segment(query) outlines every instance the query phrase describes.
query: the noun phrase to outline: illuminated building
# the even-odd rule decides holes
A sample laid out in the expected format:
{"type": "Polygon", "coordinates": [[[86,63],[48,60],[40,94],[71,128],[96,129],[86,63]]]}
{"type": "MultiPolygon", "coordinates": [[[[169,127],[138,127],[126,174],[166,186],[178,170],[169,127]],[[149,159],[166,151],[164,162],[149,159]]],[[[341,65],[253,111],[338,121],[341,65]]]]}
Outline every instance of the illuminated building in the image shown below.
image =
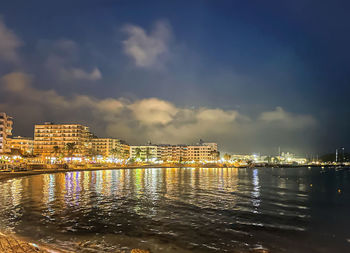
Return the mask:
{"type": "Polygon", "coordinates": [[[34,141],[32,138],[17,136],[16,137],[10,138],[8,140],[8,147],[12,150],[19,150],[21,154],[33,154],[34,148],[34,141]]]}
{"type": "Polygon", "coordinates": [[[35,125],[34,136],[34,155],[51,156],[53,155],[58,156],[59,154],[63,155],[74,156],[82,156],[87,155],[91,147],[91,134],[88,127],[78,124],[55,124],[48,122],[44,123],[46,124],[35,125]]]}
{"type": "Polygon", "coordinates": [[[291,164],[295,163],[299,164],[303,164],[307,163],[307,159],[305,158],[297,157],[293,154],[288,152],[282,152],[281,156],[279,158],[281,162],[282,163],[287,164],[291,164]]]}
{"type": "Polygon", "coordinates": [[[187,145],[173,145],[161,144],[163,145],[158,145],[158,147],[160,151],[160,160],[165,161],[183,161],[187,160],[187,145]]]}
{"type": "Polygon", "coordinates": [[[128,159],[130,156],[130,145],[125,142],[126,141],[120,140],[119,141],[118,146],[120,150],[121,154],[121,158],[124,159],[128,159]]]}
{"type": "Polygon", "coordinates": [[[219,155],[217,145],[216,143],[205,143],[201,142],[194,145],[184,145],[156,144],[158,145],[152,144],[146,145],[130,146],[130,157],[134,159],[148,160],[153,159],[153,160],[166,161],[213,161],[217,159],[219,155]]]}
{"type": "Polygon", "coordinates": [[[254,163],[255,164],[264,164],[268,163],[283,164],[305,164],[307,163],[307,159],[302,157],[298,157],[291,153],[287,152],[283,152],[281,153],[279,152],[280,155],[276,156],[271,156],[256,154],[248,154],[244,155],[232,154],[230,160],[233,161],[249,161],[254,163]]]}
{"type": "Polygon", "coordinates": [[[100,155],[106,157],[114,157],[120,159],[127,159],[129,156],[129,145],[123,141],[119,139],[107,138],[92,138],[91,141],[93,153],[96,155],[100,155]]]}
{"type": "Polygon", "coordinates": [[[219,155],[218,151],[218,147],[216,143],[205,143],[201,141],[199,143],[195,145],[191,145],[187,146],[187,159],[190,161],[213,161],[217,159],[219,155]]]}
{"type": "Polygon", "coordinates": [[[5,113],[4,112],[0,112],[0,153],[3,153],[10,152],[10,150],[7,143],[8,137],[12,135],[12,131],[13,119],[5,113]]]}
{"type": "Polygon", "coordinates": [[[148,161],[149,160],[159,160],[161,157],[160,149],[158,145],[138,145],[136,146],[130,146],[130,157],[134,159],[139,159],[148,161]]]}

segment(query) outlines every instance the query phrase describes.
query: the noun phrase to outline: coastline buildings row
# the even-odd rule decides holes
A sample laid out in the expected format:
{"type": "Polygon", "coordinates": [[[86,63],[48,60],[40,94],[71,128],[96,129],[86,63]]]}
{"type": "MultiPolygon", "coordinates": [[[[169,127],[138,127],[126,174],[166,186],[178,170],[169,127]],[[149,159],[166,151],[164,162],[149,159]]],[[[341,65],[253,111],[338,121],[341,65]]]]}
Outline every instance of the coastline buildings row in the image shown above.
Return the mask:
{"type": "Polygon", "coordinates": [[[228,155],[225,154],[224,157],[225,160],[236,161],[249,161],[254,163],[255,164],[266,164],[264,163],[273,164],[305,164],[309,161],[307,159],[303,157],[299,157],[291,153],[287,152],[282,152],[281,154],[273,156],[261,155],[259,154],[241,155],[236,154],[228,155]]]}
{"type": "Polygon", "coordinates": [[[15,152],[22,155],[34,155],[40,157],[92,157],[97,156],[116,159],[131,159],[141,161],[213,161],[219,159],[218,147],[216,143],[205,143],[201,141],[194,145],[177,145],[163,144],[129,145],[123,140],[112,138],[99,138],[90,132],[89,127],[78,124],[56,124],[49,122],[35,125],[34,130],[34,139],[19,136],[11,138],[12,132],[13,119],[4,113],[0,113],[0,154],[15,152]]]}
{"type": "Polygon", "coordinates": [[[186,145],[182,144],[178,145],[162,144],[153,144],[149,143],[148,145],[130,146],[130,157],[143,160],[176,161],[203,161],[207,162],[214,161],[220,159],[220,154],[216,143],[206,143],[200,140],[200,142],[194,145],[186,145]]]}

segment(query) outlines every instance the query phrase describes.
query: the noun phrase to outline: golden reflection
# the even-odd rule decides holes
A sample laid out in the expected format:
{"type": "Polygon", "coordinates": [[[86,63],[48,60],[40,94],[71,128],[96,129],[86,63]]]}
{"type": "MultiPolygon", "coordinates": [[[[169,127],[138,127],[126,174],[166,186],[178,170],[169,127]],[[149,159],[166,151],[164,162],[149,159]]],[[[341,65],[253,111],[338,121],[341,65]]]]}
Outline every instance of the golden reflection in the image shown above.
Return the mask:
{"type": "Polygon", "coordinates": [[[135,173],[131,174],[135,177],[134,184],[134,188],[139,195],[143,190],[144,184],[144,170],[146,169],[135,169],[133,172],[135,173]]]}
{"type": "MultiPolygon", "coordinates": [[[[216,197],[217,203],[225,203],[226,207],[234,208],[238,201],[250,202],[253,207],[258,208],[261,204],[261,182],[260,173],[264,173],[258,169],[218,168],[153,168],[151,169],[130,169],[74,172],[41,175],[20,179],[10,180],[0,186],[1,192],[9,192],[11,205],[15,206],[20,204],[22,199],[30,197],[32,202],[37,203],[34,208],[40,208],[44,206],[49,210],[53,205],[60,206],[62,210],[69,207],[86,206],[91,205],[92,201],[98,205],[104,196],[109,196],[134,198],[137,202],[133,207],[138,214],[145,208],[141,203],[146,200],[151,202],[155,207],[158,201],[166,199],[166,201],[179,200],[200,206],[206,205],[202,198],[216,197]],[[242,199],[235,192],[249,195],[250,199],[242,199]]],[[[284,197],[285,191],[280,189],[294,189],[298,191],[306,191],[305,183],[298,180],[289,180],[283,172],[278,176],[269,178],[268,185],[278,190],[274,193],[284,197]]],[[[2,198],[0,205],[7,205],[2,198]]]]}
{"type": "Polygon", "coordinates": [[[224,168],[220,171],[222,171],[222,176],[221,178],[223,186],[223,189],[225,189],[229,191],[237,191],[238,189],[238,168],[224,168]]]}
{"type": "Polygon", "coordinates": [[[23,188],[22,187],[21,180],[12,180],[10,185],[10,189],[12,198],[12,202],[11,204],[15,206],[19,205],[21,201],[23,188]]]}
{"type": "Polygon", "coordinates": [[[49,203],[55,199],[55,176],[52,174],[47,174],[43,175],[43,188],[42,192],[43,194],[42,198],[43,204],[47,206],[49,203]]]}

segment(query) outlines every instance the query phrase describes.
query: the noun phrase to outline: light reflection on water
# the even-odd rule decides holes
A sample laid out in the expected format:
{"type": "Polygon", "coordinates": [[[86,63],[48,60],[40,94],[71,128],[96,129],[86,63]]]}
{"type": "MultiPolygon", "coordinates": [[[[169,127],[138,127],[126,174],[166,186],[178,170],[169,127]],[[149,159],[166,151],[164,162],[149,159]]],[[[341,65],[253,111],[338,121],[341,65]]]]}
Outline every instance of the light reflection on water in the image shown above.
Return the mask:
{"type": "Polygon", "coordinates": [[[107,170],[50,174],[15,179],[0,183],[0,229],[12,231],[21,235],[48,242],[53,242],[67,248],[75,248],[74,242],[95,238],[97,245],[101,240],[108,245],[100,244],[100,251],[108,251],[110,245],[132,247],[136,244],[152,248],[154,252],[182,252],[186,250],[194,252],[219,252],[247,251],[257,247],[263,247],[273,251],[300,252],[330,252],[347,250],[350,245],[347,241],[350,236],[350,198],[349,194],[350,182],[349,170],[336,171],[332,169],[323,170],[319,168],[281,169],[272,168],[256,169],[220,168],[171,168],[160,169],[107,170]],[[342,188],[341,195],[336,189],[342,188]]]}

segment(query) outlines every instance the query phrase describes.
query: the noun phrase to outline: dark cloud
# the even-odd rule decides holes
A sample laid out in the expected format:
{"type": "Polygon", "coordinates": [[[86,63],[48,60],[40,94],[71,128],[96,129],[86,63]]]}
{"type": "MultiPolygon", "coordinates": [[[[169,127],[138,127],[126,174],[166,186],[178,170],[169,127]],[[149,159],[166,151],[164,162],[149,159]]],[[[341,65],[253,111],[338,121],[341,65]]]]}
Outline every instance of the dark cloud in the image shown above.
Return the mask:
{"type": "MultiPolygon", "coordinates": [[[[162,15],[134,14],[130,11],[102,8],[95,2],[91,13],[84,12],[86,5],[79,5],[79,10],[72,9],[65,16],[55,15],[46,23],[31,12],[13,15],[11,25],[0,21],[0,110],[15,116],[15,134],[32,135],[34,124],[46,121],[65,122],[77,122],[88,125],[100,136],[111,136],[123,138],[132,143],[154,142],[185,143],[195,142],[200,138],[220,143],[222,151],[272,153],[278,146],[298,153],[323,150],[339,145],[349,139],[347,113],[348,75],[345,62],[339,61],[342,49],[345,57],[348,53],[342,46],[347,40],[337,43],[343,36],[335,30],[334,23],[325,26],[326,15],[322,15],[323,28],[313,29],[318,19],[308,22],[313,16],[305,17],[303,9],[313,7],[309,2],[305,4],[293,4],[288,11],[280,6],[281,14],[265,2],[254,8],[245,3],[237,4],[233,10],[230,4],[216,4],[217,9],[189,5],[189,15],[183,19],[178,18],[179,9],[175,9],[162,15]],[[166,17],[168,21],[157,21],[161,17],[166,17]],[[301,27],[301,19],[308,23],[301,27]],[[326,50],[328,41],[332,50],[326,50]],[[329,40],[325,39],[330,34],[334,35],[329,40]],[[97,18],[96,13],[103,14],[97,18]]],[[[67,9],[57,6],[58,12],[67,9]]]]}
{"type": "Polygon", "coordinates": [[[123,40],[123,49],[125,54],[132,58],[136,66],[145,68],[156,67],[161,67],[165,62],[167,57],[170,53],[170,41],[172,36],[172,32],[169,24],[165,21],[159,21],[155,23],[155,24],[151,32],[148,33],[141,27],[130,24],[125,25],[122,30],[127,35],[127,39],[123,40]]]}
{"type": "Polygon", "coordinates": [[[19,63],[20,59],[18,49],[22,46],[22,42],[16,34],[10,29],[6,26],[0,15],[0,61],[2,61],[12,63],[19,63]]]}
{"type": "MultiPolygon", "coordinates": [[[[60,95],[53,90],[40,90],[32,87],[33,77],[20,72],[14,72],[1,77],[1,91],[3,103],[0,108],[7,111],[15,117],[23,117],[23,108],[30,108],[28,116],[32,114],[32,109],[38,123],[52,119],[58,122],[80,122],[89,125],[92,130],[103,136],[110,136],[121,137],[133,143],[143,143],[149,140],[162,143],[191,143],[200,138],[219,142],[222,148],[226,150],[238,150],[252,151],[262,146],[266,150],[274,150],[277,140],[291,147],[298,145],[297,141],[303,138],[303,133],[317,127],[317,122],[312,116],[295,114],[290,113],[279,107],[272,111],[261,112],[255,119],[243,114],[236,110],[225,110],[218,108],[210,108],[204,107],[194,108],[180,107],[168,101],[156,98],[143,99],[132,101],[121,98],[112,98],[98,99],[92,96],[81,95],[77,94],[69,97],[60,95]],[[274,134],[286,135],[278,140],[270,139],[272,129],[274,134]],[[287,139],[288,143],[283,142],[287,139]]],[[[23,122],[31,116],[17,119],[23,122]]],[[[24,124],[28,128],[33,128],[29,125],[32,120],[24,124]]]]}

